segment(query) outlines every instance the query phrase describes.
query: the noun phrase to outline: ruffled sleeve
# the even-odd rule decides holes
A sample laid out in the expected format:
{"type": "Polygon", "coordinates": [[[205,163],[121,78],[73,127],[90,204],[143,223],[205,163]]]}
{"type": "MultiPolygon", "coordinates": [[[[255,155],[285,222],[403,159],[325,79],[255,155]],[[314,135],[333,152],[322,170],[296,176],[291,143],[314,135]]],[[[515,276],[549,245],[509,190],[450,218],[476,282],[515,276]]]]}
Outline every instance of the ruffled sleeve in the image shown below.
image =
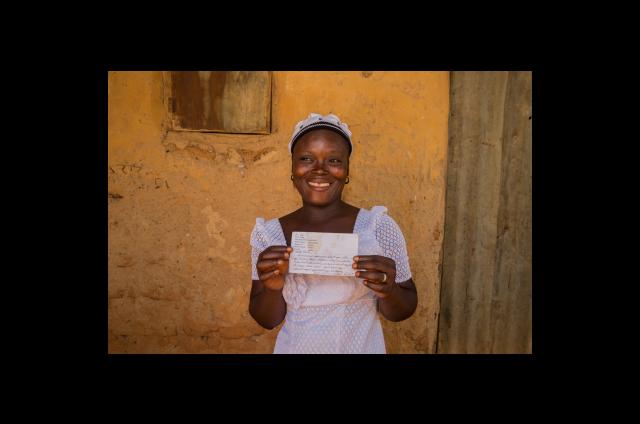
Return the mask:
{"type": "MultiPolygon", "coordinates": [[[[266,221],[262,218],[258,217],[255,225],[251,234],[250,242],[252,249],[252,280],[258,280],[259,277],[256,266],[260,253],[270,246],[275,245],[286,245],[286,241],[280,225],[277,220],[266,221]]],[[[295,309],[299,308],[306,298],[308,287],[304,275],[288,273],[285,277],[285,284],[283,288],[283,296],[288,305],[291,309],[295,309]]]]}
{"type": "Polygon", "coordinates": [[[396,264],[396,282],[403,282],[412,278],[405,238],[399,226],[394,219],[389,216],[385,207],[377,206],[372,209],[374,216],[374,224],[376,240],[383,251],[383,255],[394,260],[396,264]]]}
{"type": "Polygon", "coordinates": [[[270,243],[268,233],[265,228],[265,223],[264,219],[259,217],[260,218],[256,218],[256,223],[252,231],[250,239],[250,244],[252,248],[251,256],[252,260],[252,280],[258,280],[258,275],[256,266],[258,258],[260,254],[264,250],[269,247],[270,243]]]}

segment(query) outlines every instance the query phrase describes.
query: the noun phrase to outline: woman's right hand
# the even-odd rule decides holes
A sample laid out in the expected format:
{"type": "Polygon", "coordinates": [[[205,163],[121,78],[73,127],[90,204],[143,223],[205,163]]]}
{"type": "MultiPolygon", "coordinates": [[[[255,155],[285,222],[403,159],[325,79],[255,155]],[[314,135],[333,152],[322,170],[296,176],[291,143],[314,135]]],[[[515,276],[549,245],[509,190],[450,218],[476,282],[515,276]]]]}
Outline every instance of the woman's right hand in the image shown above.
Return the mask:
{"type": "Polygon", "coordinates": [[[290,251],[291,253],[293,248],[286,246],[270,246],[259,255],[256,267],[258,272],[259,280],[268,288],[272,290],[282,290],[285,282],[285,275],[288,271],[290,251]]]}

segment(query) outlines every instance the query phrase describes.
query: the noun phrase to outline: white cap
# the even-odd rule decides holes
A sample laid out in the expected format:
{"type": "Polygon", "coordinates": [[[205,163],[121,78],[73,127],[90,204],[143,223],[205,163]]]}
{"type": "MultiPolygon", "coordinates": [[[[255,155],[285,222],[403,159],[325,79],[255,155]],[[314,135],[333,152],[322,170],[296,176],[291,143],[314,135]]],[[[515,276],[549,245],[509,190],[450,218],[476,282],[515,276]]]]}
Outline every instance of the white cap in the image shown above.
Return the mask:
{"type": "Polygon", "coordinates": [[[310,113],[308,117],[304,120],[300,121],[295,125],[293,133],[288,146],[290,153],[292,153],[292,148],[295,141],[308,132],[312,130],[321,128],[333,130],[344,136],[345,139],[349,142],[350,148],[350,154],[353,147],[351,137],[351,132],[346,123],[340,121],[339,117],[333,114],[323,115],[315,113],[310,113]]]}

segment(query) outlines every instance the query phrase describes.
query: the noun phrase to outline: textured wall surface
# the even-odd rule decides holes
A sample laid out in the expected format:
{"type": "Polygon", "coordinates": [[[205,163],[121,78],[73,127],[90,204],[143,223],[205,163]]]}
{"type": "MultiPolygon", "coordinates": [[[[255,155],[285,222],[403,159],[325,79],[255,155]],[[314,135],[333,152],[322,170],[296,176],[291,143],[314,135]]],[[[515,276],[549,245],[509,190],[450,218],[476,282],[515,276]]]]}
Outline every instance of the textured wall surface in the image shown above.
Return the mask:
{"type": "Polygon", "coordinates": [[[451,79],[451,110],[447,197],[441,310],[438,353],[531,353],[532,317],[532,284],[531,181],[532,175],[531,72],[453,72],[451,79]]]}
{"type": "Polygon", "coordinates": [[[235,135],[169,131],[165,89],[161,72],[109,72],[108,208],[109,212],[108,290],[109,294],[108,323],[109,353],[271,353],[279,327],[267,331],[254,322],[247,311],[251,284],[249,235],[258,215],[268,219],[284,215],[300,207],[300,199],[289,179],[291,165],[286,146],[293,126],[311,112],[334,113],[348,123],[353,133],[354,149],[350,166],[351,183],[344,190],[344,200],[359,207],[387,206],[392,217],[399,223],[407,240],[413,277],[419,292],[419,306],[412,318],[396,324],[382,319],[388,353],[435,353],[439,302],[439,269],[442,251],[449,106],[449,72],[273,72],[272,131],[270,135],[235,135]]]}

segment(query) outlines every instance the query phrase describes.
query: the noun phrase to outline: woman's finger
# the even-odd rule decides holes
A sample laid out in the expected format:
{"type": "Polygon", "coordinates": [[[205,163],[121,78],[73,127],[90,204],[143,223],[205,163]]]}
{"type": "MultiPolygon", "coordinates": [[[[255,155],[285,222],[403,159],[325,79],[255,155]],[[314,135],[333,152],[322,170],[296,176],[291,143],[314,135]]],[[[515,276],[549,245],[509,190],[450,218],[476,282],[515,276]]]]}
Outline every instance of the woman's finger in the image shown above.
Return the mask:
{"type": "Polygon", "coordinates": [[[354,269],[361,269],[367,271],[375,271],[384,272],[388,274],[395,272],[395,264],[390,264],[385,262],[381,262],[376,260],[366,260],[364,261],[360,260],[355,262],[353,266],[354,269]]]}
{"type": "Polygon", "coordinates": [[[264,251],[275,251],[277,252],[292,251],[292,248],[288,246],[282,245],[272,245],[274,246],[270,246],[264,251]]]}
{"type": "Polygon", "coordinates": [[[269,246],[269,247],[262,251],[261,254],[278,253],[282,253],[286,252],[290,253],[293,249],[291,247],[287,246],[269,246]]]}
{"type": "Polygon", "coordinates": [[[263,271],[268,271],[274,269],[279,266],[283,264],[285,260],[281,259],[269,259],[265,260],[261,260],[257,262],[256,267],[258,270],[263,271]]]}
{"type": "Polygon", "coordinates": [[[379,284],[378,282],[374,282],[370,280],[366,280],[365,279],[364,284],[371,289],[378,292],[384,292],[387,288],[388,290],[387,283],[379,284]]]}
{"type": "Polygon", "coordinates": [[[260,280],[263,281],[267,280],[279,274],[279,270],[277,269],[272,271],[260,274],[259,277],[260,280]]]}
{"type": "Polygon", "coordinates": [[[358,268],[371,268],[377,264],[378,264],[378,261],[374,258],[369,258],[355,257],[359,259],[354,259],[354,263],[356,264],[358,268]]]}
{"type": "Polygon", "coordinates": [[[393,259],[381,256],[375,255],[363,255],[354,257],[354,261],[358,264],[380,264],[385,265],[389,267],[395,267],[395,262],[393,259]]]}
{"type": "Polygon", "coordinates": [[[287,251],[283,252],[278,251],[274,252],[268,252],[264,252],[259,256],[259,260],[268,259],[288,259],[290,255],[287,251]]]}
{"type": "Polygon", "coordinates": [[[390,281],[390,277],[388,273],[387,276],[385,283],[382,283],[385,278],[385,273],[377,271],[356,271],[356,277],[372,281],[378,283],[385,284],[390,281]]]}
{"type": "Polygon", "coordinates": [[[388,263],[395,263],[392,259],[384,256],[376,255],[358,255],[353,258],[355,262],[362,261],[376,261],[388,263]]]}

